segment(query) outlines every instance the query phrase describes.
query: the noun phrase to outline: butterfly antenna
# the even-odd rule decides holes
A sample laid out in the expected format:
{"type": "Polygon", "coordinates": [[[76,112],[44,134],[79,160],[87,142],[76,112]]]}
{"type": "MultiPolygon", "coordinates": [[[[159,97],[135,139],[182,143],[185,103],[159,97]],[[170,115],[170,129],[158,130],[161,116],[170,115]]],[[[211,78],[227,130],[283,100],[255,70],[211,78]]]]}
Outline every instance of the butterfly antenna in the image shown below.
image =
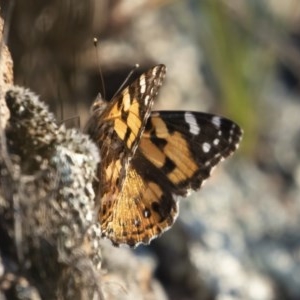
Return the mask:
{"type": "MultiPolygon", "coordinates": [[[[106,98],[106,94],[104,82],[103,74],[100,63],[98,63],[99,72],[101,80],[102,91],[104,99],[106,98]]],[[[94,37],[94,46],[96,50],[97,61],[100,62],[100,58],[98,44],[98,39],[94,37]]]]}
{"type": "Polygon", "coordinates": [[[113,98],[122,91],[124,87],[128,82],[130,78],[139,67],[139,64],[135,64],[135,65],[129,73],[126,78],[121,85],[117,91],[112,98],[113,98]]]}

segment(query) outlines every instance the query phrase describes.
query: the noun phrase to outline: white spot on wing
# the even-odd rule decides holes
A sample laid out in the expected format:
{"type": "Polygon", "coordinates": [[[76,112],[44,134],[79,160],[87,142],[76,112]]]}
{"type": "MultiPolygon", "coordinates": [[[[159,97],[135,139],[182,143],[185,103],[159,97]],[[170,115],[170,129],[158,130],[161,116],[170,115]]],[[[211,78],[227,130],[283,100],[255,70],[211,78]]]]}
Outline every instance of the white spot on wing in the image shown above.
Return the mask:
{"type": "Polygon", "coordinates": [[[211,147],[211,145],[210,144],[205,142],[205,143],[202,144],[202,148],[203,152],[208,153],[210,151],[211,147]]]}
{"type": "Polygon", "coordinates": [[[147,209],[145,209],[144,212],[144,217],[147,218],[150,216],[150,211],[147,209]]]}
{"type": "Polygon", "coordinates": [[[211,165],[211,161],[209,160],[210,161],[206,161],[204,164],[205,167],[209,167],[211,165]]]}
{"type": "Polygon", "coordinates": [[[140,76],[140,81],[139,79],[140,87],[140,91],[143,95],[145,93],[146,89],[146,83],[145,76],[144,74],[140,76]]]}
{"type": "Polygon", "coordinates": [[[219,143],[221,141],[217,138],[213,140],[213,143],[216,147],[219,143]]]}
{"type": "Polygon", "coordinates": [[[147,105],[150,99],[150,96],[148,95],[146,95],[144,99],[144,104],[147,105]]]}
{"type": "Polygon", "coordinates": [[[221,118],[217,116],[214,116],[212,119],[212,123],[218,128],[220,128],[221,122],[221,118]]]}
{"type": "Polygon", "coordinates": [[[195,117],[192,113],[188,112],[185,112],[184,117],[186,122],[189,126],[189,131],[194,135],[198,135],[200,131],[200,129],[197,123],[197,121],[195,117]]]}

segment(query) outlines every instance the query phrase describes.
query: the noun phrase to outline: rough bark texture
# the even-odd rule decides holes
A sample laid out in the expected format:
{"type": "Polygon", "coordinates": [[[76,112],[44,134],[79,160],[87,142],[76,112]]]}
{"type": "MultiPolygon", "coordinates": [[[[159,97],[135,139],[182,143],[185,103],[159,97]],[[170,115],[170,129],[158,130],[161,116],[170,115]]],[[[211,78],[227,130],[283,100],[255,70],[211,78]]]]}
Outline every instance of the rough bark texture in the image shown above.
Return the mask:
{"type": "Polygon", "coordinates": [[[1,109],[0,194],[0,299],[106,299],[111,297],[129,299],[135,295],[148,295],[148,299],[164,299],[164,294],[157,283],[153,282],[151,268],[146,264],[144,268],[128,251],[124,261],[120,261],[119,265],[131,259],[132,265],[127,265],[123,272],[128,277],[112,282],[114,271],[104,274],[101,264],[100,229],[95,217],[94,192],[92,185],[99,156],[98,150],[87,136],[74,129],[66,129],[63,125],[59,126],[45,104],[29,89],[13,85],[12,61],[7,47],[2,43],[0,67],[1,109]],[[135,271],[141,267],[140,273],[135,271]],[[130,285],[130,292],[126,289],[130,285]]]}

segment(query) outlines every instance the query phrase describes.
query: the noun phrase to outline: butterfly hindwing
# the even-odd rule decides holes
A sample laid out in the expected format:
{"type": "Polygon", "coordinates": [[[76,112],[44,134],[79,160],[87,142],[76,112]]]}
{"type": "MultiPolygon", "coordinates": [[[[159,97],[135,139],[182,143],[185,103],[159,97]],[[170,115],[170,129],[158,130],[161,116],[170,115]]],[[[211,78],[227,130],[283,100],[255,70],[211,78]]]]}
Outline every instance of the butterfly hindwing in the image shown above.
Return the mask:
{"type": "MultiPolygon", "coordinates": [[[[113,212],[108,219],[103,220],[101,223],[102,234],[109,239],[116,245],[123,244],[127,244],[134,247],[141,243],[147,244],[151,240],[159,235],[174,223],[178,211],[177,202],[174,201],[170,190],[164,190],[161,185],[154,181],[149,181],[144,178],[139,170],[149,166],[153,168],[146,159],[137,153],[137,157],[134,158],[134,162],[139,163],[140,168],[136,169],[132,166],[129,167],[122,189],[117,200],[113,205],[113,212]],[[161,201],[164,201],[161,207],[161,201]]],[[[163,174],[158,173],[156,180],[163,174]]],[[[161,180],[164,180],[164,176],[162,176],[161,180]]]]}

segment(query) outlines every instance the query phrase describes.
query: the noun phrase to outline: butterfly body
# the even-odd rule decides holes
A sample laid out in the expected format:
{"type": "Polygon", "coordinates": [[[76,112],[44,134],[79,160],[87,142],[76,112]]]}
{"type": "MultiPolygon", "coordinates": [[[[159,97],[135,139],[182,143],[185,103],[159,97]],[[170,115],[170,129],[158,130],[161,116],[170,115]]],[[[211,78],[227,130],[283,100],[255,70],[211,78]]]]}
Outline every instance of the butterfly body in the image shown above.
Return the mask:
{"type": "Polygon", "coordinates": [[[115,97],[106,105],[99,101],[94,102],[92,116],[87,126],[87,131],[95,142],[99,145],[101,159],[98,170],[97,193],[97,203],[99,207],[99,219],[103,236],[108,237],[115,244],[127,244],[131,246],[136,246],[141,243],[148,243],[170,227],[174,222],[178,214],[177,196],[186,196],[188,191],[199,189],[203,181],[208,178],[213,167],[236,150],[242,134],[241,129],[233,122],[227,119],[206,113],[181,111],[151,111],[154,100],[165,76],[166,69],[164,65],[157,65],[142,75],[115,97]]]}

